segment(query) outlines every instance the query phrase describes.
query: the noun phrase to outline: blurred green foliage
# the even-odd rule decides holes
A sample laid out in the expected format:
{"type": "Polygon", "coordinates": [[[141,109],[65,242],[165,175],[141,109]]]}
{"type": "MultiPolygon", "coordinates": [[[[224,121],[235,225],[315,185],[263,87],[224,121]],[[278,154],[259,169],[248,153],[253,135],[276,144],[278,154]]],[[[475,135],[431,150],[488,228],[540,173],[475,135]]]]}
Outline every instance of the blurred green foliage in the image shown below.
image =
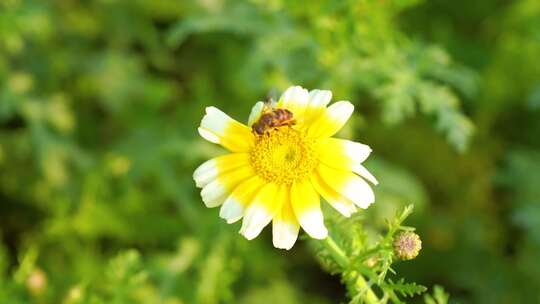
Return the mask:
{"type": "MultiPolygon", "coordinates": [[[[417,0],[306,1],[162,0],[59,0],[53,1],[1,0],[0,9],[0,303],[334,303],[348,301],[338,278],[324,272],[314,254],[318,251],[301,240],[289,253],[272,248],[268,228],[259,239],[249,242],[237,234],[238,225],[227,225],[218,219],[217,211],[204,208],[190,176],[197,164],[223,151],[201,140],[195,132],[205,106],[215,105],[245,122],[252,104],[273,90],[279,92],[291,84],[333,90],[335,98],[352,100],[358,110],[343,135],[371,145],[375,152],[366,165],[378,176],[377,203],[360,215],[362,234],[368,239],[385,232],[384,222],[409,202],[417,206],[409,222],[423,238],[423,250],[417,259],[394,266],[398,274],[425,286],[443,285],[450,294],[450,303],[535,303],[540,301],[540,21],[540,2],[536,0],[421,1],[417,0]]],[[[427,303],[445,303],[449,296],[438,286],[424,298],[427,303]]]]}

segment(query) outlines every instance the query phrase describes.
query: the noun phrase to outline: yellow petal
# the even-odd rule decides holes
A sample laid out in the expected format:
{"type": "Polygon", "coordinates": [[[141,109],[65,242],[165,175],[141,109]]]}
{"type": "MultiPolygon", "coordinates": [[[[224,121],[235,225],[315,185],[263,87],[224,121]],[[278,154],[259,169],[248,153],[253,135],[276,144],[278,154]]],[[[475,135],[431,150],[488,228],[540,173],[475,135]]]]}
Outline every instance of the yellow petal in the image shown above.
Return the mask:
{"type": "Polygon", "coordinates": [[[309,92],[309,101],[306,108],[305,115],[304,124],[308,126],[314,122],[317,119],[324,113],[329,102],[331,101],[332,95],[331,91],[325,90],[313,90],[309,92]]]}
{"type": "Polygon", "coordinates": [[[292,86],[286,90],[278,101],[277,106],[280,108],[284,108],[290,110],[293,114],[294,118],[300,121],[302,120],[309,100],[309,94],[307,90],[299,86],[292,86]]]}
{"type": "Polygon", "coordinates": [[[201,191],[201,195],[202,199],[206,206],[210,208],[219,206],[224,202],[227,197],[233,190],[233,189],[243,181],[255,175],[254,172],[250,166],[243,166],[236,169],[231,170],[219,176],[213,181],[205,185],[201,191]]]}
{"type": "Polygon", "coordinates": [[[246,152],[254,145],[254,136],[252,133],[250,128],[231,118],[220,110],[214,107],[206,107],[206,114],[203,118],[200,126],[198,130],[201,136],[211,142],[220,144],[227,149],[234,152],[246,152]]]}
{"type": "Polygon", "coordinates": [[[316,148],[321,162],[333,168],[347,171],[351,171],[356,173],[373,183],[376,184],[378,183],[376,179],[361,163],[365,161],[371,152],[371,148],[368,146],[360,143],[347,140],[332,138],[326,138],[318,141],[318,143],[316,148]]]}
{"type": "Polygon", "coordinates": [[[249,153],[231,153],[211,159],[202,164],[194,171],[193,176],[197,187],[201,188],[205,186],[216,179],[220,175],[242,166],[249,166],[249,153]]]}
{"type": "Polygon", "coordinates": [[[280,208],[280,200],[276,201],[280,187],[273,183],[269,183],[262,188],[257,194],[252,203],[250,203],[245,212],[243,221],[240,233],[249,240],[253,239],[258,236],[264,227],[269,224],[273,217],[280,208]]]}
{"type": "Polygon", "coordinates": [[[324,182],[317,171],[312,176],[311,182],[316,191],[334,208],[339,212],[346,217],[350,217],[352,213],[356,212],[357,210],[353,202],[352,202],[338,193],[324,182]]]}
{"type": "Polygon", "coordinates": [[[267,183],[257,176],[254,176],[240,183],[226,199],[222,206],[220,210],[220,217],[224,219],[229,223],[235,222],[242,218],[246,207],[252,202],[258,191],[267,183]]]}
{"type": "Polygon", "coordinates": [[[290,187],[283,187],[276,199],[276,203],[280,204],[280,208],[274,217],[272,223],[273,245],[277,248],[289,250],[293,246],[297,239],[300,226],[293,211],[290,198],[290,187]]]}
{"type": "Polygon", "coordinates": [[[357,164],[353,167],[353,169],[352,171],[357,174],[369,181],[375,185],[379,184],[377,180],[363,165],[357,164]]]}
{"type": "Polygon", "coordinates": [[[304,181],[296,182],[292,183],[291,192],[291,198],[292,208],[297,219],[303,229],[312,237],[318,239],[323,239],[327,237],[328,232],[325,226],[322,212],[320,206],[320,200],[319,196],[308,179],[304,181]]]}
{"type": "Polygon", "coordinates": [[[314,138],[323,138],[330,137],[339,131],[345,124],[348,120],[352,114],[354,110],[354,106],[350,102],[346,101],[339,101],[329,106],[324,113],[309,126],[308,135],[314,138]]]}
{"type": "Polygon", "coordinates": [[[373,191],[367,182],[352,172],[335,169],[328,166],[323,163],[321,163],[317,169],[319,175],[326,184],[338,193],[351,201],[359,207],[364,209],[374,202],[375,198],[373,191]]]}

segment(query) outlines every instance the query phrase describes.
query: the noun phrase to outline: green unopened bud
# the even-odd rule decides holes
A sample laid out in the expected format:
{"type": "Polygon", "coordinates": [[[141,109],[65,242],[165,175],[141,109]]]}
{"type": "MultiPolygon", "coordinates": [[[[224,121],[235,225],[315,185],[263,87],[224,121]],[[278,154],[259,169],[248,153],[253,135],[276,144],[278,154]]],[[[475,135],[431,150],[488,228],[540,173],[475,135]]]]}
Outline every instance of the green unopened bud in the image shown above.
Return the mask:
{"type": "Polygon", "coordinates": [[[394,253],[397,257],[403,260],[410,260],[415,258],[419,253],[422,247],[422,243],[419,236],[413,232],[405,231],[407,232],[402,232],[397,235],[393,243],[394,253]]]}

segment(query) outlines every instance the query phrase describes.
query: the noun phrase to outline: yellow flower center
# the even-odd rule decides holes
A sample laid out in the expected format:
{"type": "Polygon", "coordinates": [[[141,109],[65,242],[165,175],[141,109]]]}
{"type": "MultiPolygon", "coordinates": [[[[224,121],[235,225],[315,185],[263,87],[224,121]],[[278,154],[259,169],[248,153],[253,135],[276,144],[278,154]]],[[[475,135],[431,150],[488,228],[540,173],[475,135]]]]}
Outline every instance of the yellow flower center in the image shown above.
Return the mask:
{"type": "Polygon", "coordinates": [[[257,137],[255,145],[250,154],[251,163],[256,173],[269,182],[273,182],[279,185],[289,185],[296,181],[309,177],[318,162],[313,149],[313,141],[309,140],[299,131],[288,126],[284,126],[266,133],[257,137]]]}

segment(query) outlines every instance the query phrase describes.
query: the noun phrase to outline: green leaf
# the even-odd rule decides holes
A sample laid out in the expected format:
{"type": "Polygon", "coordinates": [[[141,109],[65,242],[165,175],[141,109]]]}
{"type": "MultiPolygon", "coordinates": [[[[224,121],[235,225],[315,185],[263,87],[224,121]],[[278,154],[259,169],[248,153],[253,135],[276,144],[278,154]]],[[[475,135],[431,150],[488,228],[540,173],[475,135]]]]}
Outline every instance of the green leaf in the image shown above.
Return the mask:
{"type": "Polygon", "coordinates": [[[433,292],[433,295],[427,294],[424,295],[424,302],[427,304],[447,304],[449,297],[449,295],[445,292],[443,287],[436,285],[435,284],[433,292]]]}
{"type": "Polygon", "coordinates": [[[412,297],[416,295],[419,295],[425,292],[427,289],[425,286],[419,285],[413,282],[411,283],[406,283],[402,277],[401,279],[396,282],[394,282],[390,279],[386,282],[381,285],[383,286],[381,287],[390,289],[406,297],[412,297]]]}

